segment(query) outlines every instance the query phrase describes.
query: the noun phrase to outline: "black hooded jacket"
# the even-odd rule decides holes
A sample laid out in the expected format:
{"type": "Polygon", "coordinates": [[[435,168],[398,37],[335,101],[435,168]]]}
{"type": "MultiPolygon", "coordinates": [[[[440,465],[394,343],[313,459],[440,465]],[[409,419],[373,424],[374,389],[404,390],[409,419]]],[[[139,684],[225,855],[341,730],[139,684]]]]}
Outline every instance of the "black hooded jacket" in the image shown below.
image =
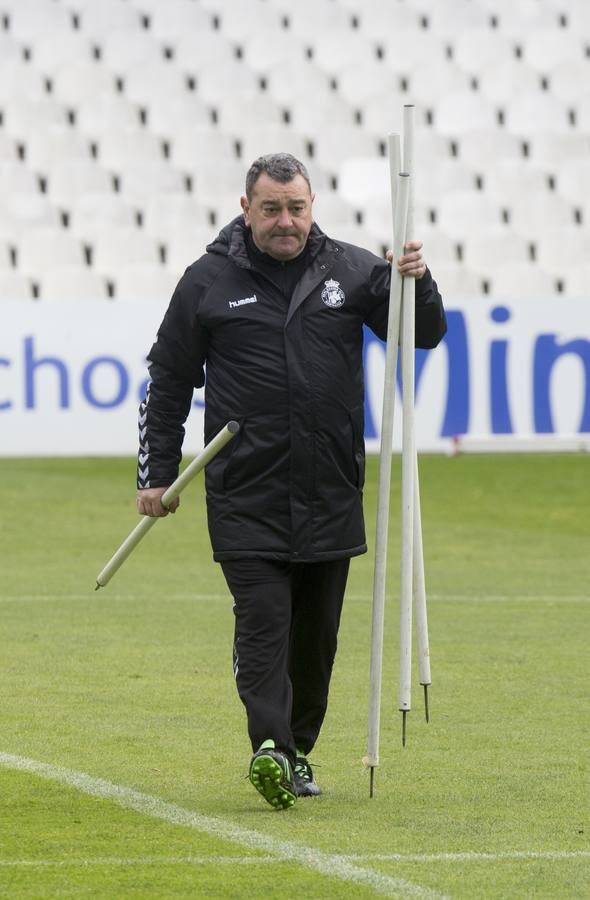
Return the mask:
{"type": "MultiPolygon", "coordinates": [[[[318,561],[350,557],[366,551],[362,503],[364,475],[364,386],[362,362],[363,327],[365,323],[381,338],[386,339],[390,273],[389,264],[368,251],[328,238],[314,223],[305,250],[305,267],[292,293],[281,281],[280,263],[275,277],[257,253],[248,252],[250,232],[241,216],[225,227],[200,259],[187,269],[177,287],[149,355],[151,384],[140,408],[140,444],[138,488],[168,486],[178,473],[184,429],[194,387],[205,385],[205,439],[206,443],[232,418],[240,423],[240,432],[206,467],[206,483],[209,532],[216,560],[258,557],[297,561],[318,561]]],[[[446,332],[446,322],[440,295],[429,271],[416,284],[416,345],[423,348],[435,348],[446,332]]]]}

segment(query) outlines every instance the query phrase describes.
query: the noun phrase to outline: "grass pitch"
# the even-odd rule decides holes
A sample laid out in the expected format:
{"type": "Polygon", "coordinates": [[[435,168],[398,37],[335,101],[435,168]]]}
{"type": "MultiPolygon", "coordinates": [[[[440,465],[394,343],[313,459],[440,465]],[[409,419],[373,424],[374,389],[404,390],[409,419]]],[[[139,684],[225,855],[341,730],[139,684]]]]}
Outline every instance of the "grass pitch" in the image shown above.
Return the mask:
{"type": "MultiPolygon", "coordinates": [[[[313,757],[325,795],[274,813],[246,780],[250,752],[231,670],[232,606],[219,569],[212,561],[205,523],[201,480],[186,491],[178,514],[158,523],[108,586],[95,594],[93,579],[135,522],[133,460],[0,460],[2,531],[0,582],[0,896],[12,898],[70,897],[357,898],[387,896],[478,898],[590,898],[588,826],[588,647],[590,635],[590,462],[586,456],[424,457],[421,462],[422,502],[432,660],[431,725],[425,726],[418,684],[403,750],[397,698],[398,497],[393,497],[380,763],[374,800],[368,799],[368,776],[360,761],[365,752],[372,580],[372,553],[353,561],[327,720],[313,757]]],[[[377,460],[369,460],[366,495],[367,531],[373,545],[377,460]]]]}

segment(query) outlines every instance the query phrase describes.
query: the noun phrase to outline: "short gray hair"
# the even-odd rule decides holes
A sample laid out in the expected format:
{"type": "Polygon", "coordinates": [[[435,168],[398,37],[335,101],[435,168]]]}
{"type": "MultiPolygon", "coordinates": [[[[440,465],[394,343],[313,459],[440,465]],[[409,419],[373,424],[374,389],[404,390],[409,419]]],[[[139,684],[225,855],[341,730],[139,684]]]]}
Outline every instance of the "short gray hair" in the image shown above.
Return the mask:
{"type": "Polygon", "coordinates": [[[311,193],[311,184],[309,175],[305,166],[291,154],[285,153],[277,153],[261,156],[254,161],[247,172],[245,188],[248,201],[251,201],[255,184],[259,177],[264,173],[274,180],[283,184],[289,182],[299,174],[306,180],[311,193]]]}

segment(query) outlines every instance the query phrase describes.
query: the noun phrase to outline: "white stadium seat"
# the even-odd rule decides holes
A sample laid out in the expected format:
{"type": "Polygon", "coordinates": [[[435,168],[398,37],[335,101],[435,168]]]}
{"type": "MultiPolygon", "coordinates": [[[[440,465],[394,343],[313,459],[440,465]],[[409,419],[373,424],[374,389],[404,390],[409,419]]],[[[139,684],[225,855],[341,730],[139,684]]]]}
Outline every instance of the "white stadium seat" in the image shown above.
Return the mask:
{"type": "Polygon", "coordinates": [[[316,191],[313,206],[313,217],[319,223],[322,228],[322,222],[328,222],[333,224],[352,225],[359,224],[358,210],[338,194],[333,192],[321,191],[316,191]]]}
{"type": "Polygon", "coordinates": [[[101,0],[97,3],[86,3],[80,13],[80,30],[91,35],[93,39],[99,39],[117,29],[135,30],[141,28],[141,14],[128,3],[123,3],[118,0],[101,0]]]}
{"type": "Polygon", "coordinates": [[[345,224],[338,222],[333,223],[322,219],[318,223],[324,232],[336,240],[356,245],[368,250],[383,259],[383,244],[377,236],[360,225],[350,224],[345,224]]]}
{"type": "Polygon", "coordinates": [[[196,226],[192,229],[182,229],[172,234],[166,244],[166,261],[167,267],[177,273],[178,279],[188,266],[205,253],[206,246],[213,241],[219,230],[217,226],[196,226]]]}
{"type": "Polygon", "coordinates": [[[572,60],[583,60],[585,53],[585,42],[582,34],[571,30],[556,27],[547,29],[534,29],[525,35],[522,42],[524,60],[536,70],[549,75],[554,68],[562,63],[572,60]]]}
{"type": "Polygon", "coordinates": [[[259,89],[259,76],[251,69],[242,62],[235,59],[230,61],[220,62],[216,61],[199,70],[197,82],[197,90],[200,98],[212,103],[222,100],[238,88],[240,92],[254,92],[259,89]]]}
{"type": "Polygon", "coordinates": [[[35,170],[46,174],[56,162],[68,159],[91,160],[91,141],[71,126],[59,125],[40,131],[32,131],[25,144],[25,157],[28,165],[35,170]]]}
{"type": "Polygon", "coordinates": [[[239,4],[234,3],[228,4],[225,0],[221,0],[214,8],[219,20],[221,33],[228,38],[241,43],[251,36],[266,32],[271,29],[273,33],[281,32],[282,16],[278,11],[271,8],[268,3],[254,2],[248,2],[241,0],[239,4]]]}
{"type": "Polygon", "coordinates": [[[502,224],[501,206],[494,199],[478,191],[459,191],[442,196],[437,208],[437,222],[445,231],[458,239],[462,239],[476,228],[495,226],[502,224]]]}
{"type": "Polygon", "coordinates": [[[12,61],[20,62],[23,58],[23,54],[22,45],[16,40],[12,38],[5,32],[0,32],[0,59],[5,62],[12,61]]]}
{"type": "Polygon", "coordinates": [[[590,299],[590,262],[582,262],[568,269],[565,279],[565,283],[568,296],[583,298],[587,303],[590,299]]]}
{"type": "Polygon", "coordinates": [[[243,174],[246,168],[258,157],[269,153],[282,152],[290,153],[300,160],[305,164],[308,162],[310,142],[302,135],[296,132],[288,126],[272,125],[268,126],[264,125],[260,126],[255,123],[253,125],[241,130],[240,140],[241,150],[241,158],[244,164],[241,168],[243,174]]]}
{"type": "Polygon", "coordinates": [[[32,286],[30,280],[21,274],[13,270],[0,269],[0,303],[4,300],[32,300],[33,296],[32,286]]]}
{"type": "Polygon", "coordinates": [[[536,248],[536,260],[540,266],[548,272],[567,281],[568,272],[573,268],[581,264],[590,262],[590,235],[587,230],[572,226],[558,228],[549,228],[537,237],[535,244],[536,248]]]}
{"type": "Polygon", "coordinates": [[[11,5],[9,15],[9,29],[11,36],[20,41],[26,42],[39,38],[46,39],[47,33],[52,34],[57,31],[66,31],[73,27],[71,13],[65,8],[57,4],[44,2],[44,0],[28,0],[25,2],[11,5]]]}
{"type": "Polygon", "coordinates": [[[171,160],[176,166],[188,169],[196,167],[198,163],[218,159],[237,159],[236,138],[231,134],[215,129],[198,126],[196,127],[186,127],[173,138],[170,152],[171,160]]]}
{"type": "Polygon", "coordinates": [[[297,62],[304,63],[306,59],[306,45],[289,31],[276,31],[270,41],[266,32],[256,32],[252,34],[244,41],[242,50],[245,63],[253,72],[264,73],[274,66],[280,64],[286,59],[297,62]]]}
{"type": "Polygon", "coordinates": [[[584,60],[568,60],[553,68],[549,77],[549,83],[551,94],[566,104],[576,104],[580,97],[582,86],[590,86],[590,60],[587,56],[584,60]]]}
{"type": "Polygon", "coordinates": [[[545,230],[563,226],[575,224],[574,205],[559,195],[547,192],[514,197],[510,205],[509,214],[510,227],[522,233],[536,237],[545,230]]]}
{"type": "Polygon", "coordinates": [[[187,190],[186,175],[167,161],[150,161],[143,162],[139,159],[134,166],[125,168],[119,172],[120,188],[120,193],[129,203],[145,203],[147,197],[159,193],[178,192],[182,193],[187,190]]]}
{"type": "Polygon", "coordinates": [[[151,104],[157,97],[167,100],[190,93],[188,89],[187,75],[177,66],[166,60],[151,61],[139,63],[139,64],[127,70],[124,76],[124,96],[128,99],[143,106],[151,104]]]}
{"type": "Polygon", "coordinates": [[[20,193],[24,194],[40,192],[39,180],[35,172],[30,169],[21,161],[0,161],[0,197],[4,197],[7,195],[20,193]]]}
{"type": "Polygon", "coordinates": [[[102,166],[111,170],[118,170],[134,166],[138,161],[142,163],[163,161],[164,157],[162,140],[152,133],[144,129],[131,127],[117,131],[107,132],[99,139],[97,158],[102,166]]]}
{"type": "Polygon", "coordinates": [[[195,159],[193,165],[189,171],[192,182],[192,192],[197,202],[206,205],[222,193],[233,193],[238,199],[244,193],[246,168],[253,160],[241,161],[234,159],[220,157],[216,158],[209,158],[195,159]]]}
{"type": "Polygon", "coordinates": [[[203,69],[213,64],[232,63],[236,61],[236,50],[234,44],[218,31],[191,31],[180,37],[175,43],[173,48],[174,58],[174,64],[184,72],[198,73],[203,69]]]}
{"type": "Polygon", "coordinates": [[[430,29],[438,35],[452,40],[457,33],[459,23],[461,28],[484,28],[490,25],[490,12],[482,5],[466,0],[445,0],[445,3],[429,3],[427,7],[427,16],[430,29]]]}
{"type": "Polygon", "coordinates": [[[67,207],[73,206],[81,193],[90,191],[107,193],[114,189],[113,176],[93,160],[65,160],[57,160],[49,170],[47,191],[48,197],[53,203],[67,207]]]}
{"type": "Polygon", "coordinates": [[[531,164],[556,169],[562,165],[566,166],[572,161],[580,159],[585,160],[590,159],[590,134],[587,130],[583,132],[572,132],[560,134],[541,132],[537,133],[528,141],[529,153],[531,164]]]}
{"type": "Polygon", "coordinates": [[[374,198],[381,198],[384,192],[389,190],[390,179],[389,174],[389,163],[387,159],[374,157],[353,157],[343,161],[338,168],[338,178],[339,192],[349,203],[366,205],[374,198]]]}
{"type": "Polygon", "coordinates": [[[94,102],[97,95],[115,93],[116,89],[115,76],[96,60],[78,60],[73,62],[65,62],[52,74],[53,93],[62,103],[75,107],[82,104],[94,102]]]}
{"type": "Polygon", "coordinates": [[[212,127],[212,118],[211,107],[194,93],[187,93],[180,96],[169,97],[165,95],[155,96],[146,102],[147,122],[151,131],[165,138],[170,138],[185,128],[189,122],[191,126],[212,127]]]}
{"type": "Polygon", "coordinates": [[[538,299],[553,296],[557,291],[557,279],[533,263],[511,263],[498,268],[491,279],[490,292],[497,296],[516,300],[525,298],[538,299]]]}
{"type": "Polygon", "coordinates": [[[288,104],[294,96],[303,95],[309,97],[310,93],[314,96],[331,94],[331,76],[309,59],[303,62],[286,59],[266,69],[264,75],[268,92],[274,99],[283,104],[288,104]]]}
{"type": "Polygon", "coordinates": [[[524,138],[516,134],[509,133],[499,129],[490,127],[471,131],[466,131],[459,136],[456,142],[459,158],[464,162],[485,171],[496,164],[500,160],[519,160],[523,158],[523,150],[524,138]]]}
{"type": "Polygon", "coordinates": [[[475,130],[490,129],[497,127],[498,121],[496,106],[478,92],[470,91],[456,91],[442,97],[437,101],[434,118],[434,127],[440,132],[454,136],[475,130]]]}
{"type": "Polygon", "coordinates": [[[452,304],[455,298],[478,297],[484,293],[485,276],[480,272],[458,263],[438,264],[433,274],[446,299],[447,305],[452,304]]]}
{"type": "Polygon", "coordinates": [[[502,3],[496,3],[494,11],[498,20],[498,30],[504,34],[518,38],[540,28],[550,28],[558,25],[558,7],[552,3],[543,4],[535,0],[518,0],[518,2],[502,3]]]}
{"type": "Polygon", "coordinates": [[[0,228],[8,236],[15,240],[27,231],[38,226],[50,226],[58,228],[62,225],[60,211],[48,200],[47,196],[38,192],[28,193],[19,191],[10,194],[4,193],[0,207],[0,228]]]}
{"type": "Polygon", "coordinates": [[[113,226],[120,226],[135,227],[137,223],[137,209],[122,198],[120,194],[111,192],[107,193],[95,192],[81,192],[71,211],[69,226],[73,234],[88,243],[92,242],[99,233],[113,226]]]}
{"type": "Polygon", "coordinates": [[[530,263],[531,259],[530,249],[531,243],[524,235],[520,235],[499,226],[492,228],[480,229],[464,236],[461,243],[462,251],[462,260],[468,267],[488,274],[509,263],[530,263]]]}
{"type": "Polygon", "coordinates": [[[26,141],[32,133],[51,128],[55,125],[68,125],[68,112],[65,106],[52,99],[35,100],[13,99],[2,102],[3,126],[7,134],[26,141]]]}
{"type": "Polygon", "coordinates": [[[138,105],[120,95],[102,94],[90,103],[82,103],[77,110],[77,126],[83,134],[99,139],[105,132],[132,127],[138,127],[141,121],[140,110],[138,105]]]}
{"type": "Polygon", "coordinates": [[[474,170],[458,159],[448,158],[439,161],[437,165],[427,167],[417,168],[415,174],[415,196],[417,201],[435,206],[444,195],[457,191],[476,190],[476,174],[474,170]]]}
{"type": "Polygon", "coordinates": [[[11,255],[11,244],[8,240],[0,239],[0,270],[5,270],[10,269],[12,264],[11,255]]]}
{"type": "Polygon", "coordinates": [[[510,206],[514,197],[525,196],[538,192],[549,192],[549,174],[540,168],[532,168],[524,158],[517,160],[501,160],[495,165],[487,167],[483,174],[483,189],[485,193],[496,199],[504,206],[510,206]]]}
{"type": "Polygon", "coordinates": [[[85,265],[84,249],[82,242],[66,231],[48,226],[41,226],[22,233],[17,249],[17,265],[18,271],[35,279],[42,277],[49,270],[62,265],[85,265]]]}
{"type": "Polygon", "coordinates": [[[159,2],[152,4],[148,11],[150,22],[150,30],[161,40],[173,43],[187,33],[200,31],[206,33],[213,30],[213,19],[211,13],[203,8],[197,3],[184,0],[166,0],[166,3],[159,2]]]}
{"type": "Polygon", "coordinates": [[[97,271],[105,276],[114,275],[122,266],[134,264],[159,264],[160,260],[158,243],[153,239],[137,228],[121,226],[111,226],[96,235],[92,247],[92,267],[97,271]]]}
{"type": "Polygon", "coordinates": [[[18,157],[18,148],[17,141],[13,138],[5,134],[0,131],[0,161],[16,161],[18,157]]]}
{"type": "Polygon", "coordinates": [[[446,43],[437,35],[428,30],[417,31],[413,28],[405,28],[399,27],[388,31],[384,31],[378,39],[379,46],[383,48],[385,66],[394,72],[405,75],[410,75],[421,68],[423,64],[445,66],[448,61],[446,43]]]}
{"type": "Polygon", "coordinates": [[[191,229],[197,226],[210,226],[210,219],[206,207],[199,203],[193,194],[164,193],[148,197],[143,213],[143,227],[146,233],[164,244],[177,230],[187,228],[191,229]]]}
{"type": "Polygon", "coordinates": [[[314,137],[313,141],[314,153],[314,159],[319,163],[331,167],[337,167],[344,161],[352,157],[377,157],[379,153],[379,140],[373,135],[355,126],[342,126],[329,129],[320,129],[314,137]]]}
{"type": "Polygon", "coordinates": [[[118,74],[124,75],[126,71],[142,63],[164,59],[164,44],[147,31],[129,28],[105,32],[99,43],[102,59],[107,67],[118,74]]]}
{"type": "Polygon", "coordinates": [[[152,300],[161,301],[165,308],[179,279],[179,273],[166,267],[146,264],[138,264],[131,266],[122,266],[117,272],[115,280],[115,297],[119,300],[139,303],[152,300]]]}
{"type": "Polygon", "coordinates": [[[39,101],[47,98],[48,94],[45,80],[41,73],[36,70],[23,59],[10,59],[6,60],[0,57],[0,103],[20,98],[30,101],[39,101]]]}
{"type": "Polygon", "coordinates": [[[71,300],[83,302],[90,300],[106,300],[108,296],[107,284],[105,279],[95,271],[85,266],[68,265],[56,267],[44,273],[39,283],[39,301],[54,301],[71,300]]]}
{"type": "Polygon", "coordinates": [[[83,62],[92,61],[93,57],[93,47],[90,37],[77,31],[70,31],[62,32],[50,30],[51,40],[47,40],[45,35],[39,36],[32,45],[31,64],[39,71],[50,76],[58,69],[63,66],[65,60],[69,64],[79,61],[83,62]]]}
{"type": "Polygon", "coordinates": [[[344,31],[352,27],[351,22],[351,14],[344,8],[331,0],[314,0],[314,3],[285,3],[283,8],[289,23],[288,32],[302,39],[306,39],[310,33],[314,34],[320,31],[344,31]]]}
{"type": "Polygon", "coordinates": [[[414,67],[409,76],[409,83],[408,92],[412,102],[425,107],[432,107],[444,96],[449,93],[464,92],[470,89],[471,76],[459,68],[450,60],[443,63],[435,61],[424,60],[423,65],[414,67]]]}
{"type": "Polygon", "coordinates": [[[481,94],[488,100],[499,106],[503,106],[507,103],[516,95],[525,91],[534,91],[540,89],[540,76],[535,70],[519,59],[511,58],[501,62],[495,61],[490,62],[478,70],[477,79],[481,94]]]}
{"type": "Polygon", "coordinates": [[[453,62],[468,73],[475,74],[485,67],[504,63],[512,60],[515,56],[514,42],[501,33],[488,27],[470,28],[461,26],[451,41],[453,62]]]}
{"type": "Polygon", "coordinates": [[[558,133],[564,133],[571,129],[567,106],[561,101],[545,92],[539,91],[522,91],[506,102],[506,128],[515,133],[529,135],[540,131],[544,132],[551,131],[558,133]]]}
{"type": "Polygon", "coordinates": [[[330,74],[335,75],[342,69],[353,63],[373,60],[377,58],[377,44],[375,40],[362,35],[346,30],[338,32],[324,32],[310,37],[314,64],[330,74]]]}
{"type": "Polygon", "coordinates": [[[311,138],[321,128],[329,128],[342,125],[354,125],[356,118],[354,107],[338,96],[331,97],[320,97],[312,106],[306,97],[295,97],[289,108],[292,125],[295,129],[311,138]]]}
{"type": "Polygon", "coordinates": [[[279,103],[267,94],[257,91],[250,93],[231,94],[216,101],[215,106],[219,128],[229,132],[239,133],[240,129],[258,127],[262,122],[266,126],[279,126],[284,123],[283,111],[279,103]]]}
{"type": "Polygon", "coordinates": [[[362,105],[373,97],[382,95],[389,92],[395,93],[399,92],[399,79],[391,70],[386,68],[381,60],[372,59],[357,63],[353,63],[340,69],[336,77],[337,93],[354,106],[362,105]]]}
{"type": "Polygon", "coordinates": [[[561,165],[557,173],[557,192],[564,197],[575,205],[582,205],[590,211],[590,153],[586,158],[574,159],[569,159],[566,164],[561,165]]]}

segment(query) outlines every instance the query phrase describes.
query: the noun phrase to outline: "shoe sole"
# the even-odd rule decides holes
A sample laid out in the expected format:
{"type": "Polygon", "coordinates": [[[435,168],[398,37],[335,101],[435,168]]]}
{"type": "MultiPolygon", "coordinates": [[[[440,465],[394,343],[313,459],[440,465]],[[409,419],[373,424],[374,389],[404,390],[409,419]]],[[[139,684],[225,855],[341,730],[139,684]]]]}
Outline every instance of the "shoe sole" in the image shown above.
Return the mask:
{"type": "Polygon", "coordinates": [[[283,782],[284,774],[281,766],[273,757],[264,755],[255,757],[250,768],[249,778],[252,784],[268,803],[276,809],[286,809],[291,807],[295,804],[297,797],[283,782]]]}

